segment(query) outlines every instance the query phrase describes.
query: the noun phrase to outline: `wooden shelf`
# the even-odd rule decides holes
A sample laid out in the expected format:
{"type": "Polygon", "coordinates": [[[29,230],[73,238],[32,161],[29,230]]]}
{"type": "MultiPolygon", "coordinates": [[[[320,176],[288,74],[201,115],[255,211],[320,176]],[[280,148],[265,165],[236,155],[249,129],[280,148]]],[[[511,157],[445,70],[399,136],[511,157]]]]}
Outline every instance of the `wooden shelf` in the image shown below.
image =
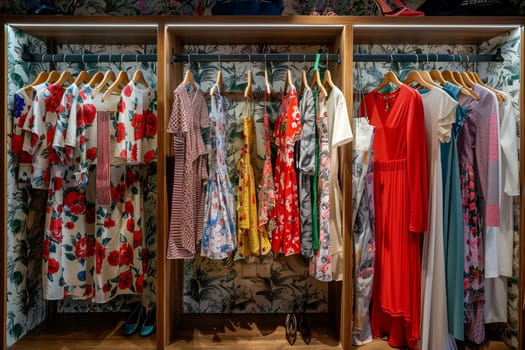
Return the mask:
{"type": "Polygon", "coordinates": [[[4,18],[5,23],[15,28],[40,39],[47,42],[66,44],[118,44],[122,45],[131,44],[157,44],[157,37],[159,24],[151,18],[138,19],[135,17],[76,17],[37,16],[39,18],[23,16],[19,17],[4,18]]]}

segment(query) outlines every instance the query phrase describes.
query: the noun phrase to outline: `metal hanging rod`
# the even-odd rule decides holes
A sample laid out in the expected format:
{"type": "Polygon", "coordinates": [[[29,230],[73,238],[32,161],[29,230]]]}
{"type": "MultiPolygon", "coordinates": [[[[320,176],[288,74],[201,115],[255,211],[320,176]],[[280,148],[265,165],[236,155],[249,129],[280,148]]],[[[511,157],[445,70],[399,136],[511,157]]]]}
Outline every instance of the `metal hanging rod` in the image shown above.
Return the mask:
{"type": "Polygon", "coordinates": [[[22,59],[27,62],[51,62],[55,63],[72,62],[90,63],[113,62],[157,62],[157,54],[41,54],[23,53],[22,59]]]}
{"type": "Polygon", "coordinates": [[[478,55],[450,54],[391,54],[393,55],[385,54],[354,54],[354,62],[416,62],[426,63],[427,62],[454,62],[458,63],[481,62],[503,62],[504,60],[501,54],[501,50],[499,47],[495,54],[478,55]]]}
{"type": "MultiPolygon", "coordinates": [[[[243,62],[251,62],[278,61],[282,62],[291,61],[301,62],[310,61],[312,62],[316,60],[317,54],[301,54],[271,53],[261,54],[262,53],[249,54],[175,54],[172,49],[172,56],[171,63],[180,62],[224,62],[228,61],[243,62]]],[[[333,54],[321,53],[318,61],[325,62],[327,61],[341,63],[340,52],[333,54]]]]}

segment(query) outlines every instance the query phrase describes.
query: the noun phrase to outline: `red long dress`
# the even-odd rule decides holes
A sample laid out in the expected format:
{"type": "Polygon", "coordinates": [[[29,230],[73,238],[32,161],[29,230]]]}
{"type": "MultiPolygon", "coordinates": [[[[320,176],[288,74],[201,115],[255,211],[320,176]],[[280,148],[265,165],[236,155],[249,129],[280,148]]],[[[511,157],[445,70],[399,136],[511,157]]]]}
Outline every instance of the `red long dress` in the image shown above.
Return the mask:
{"type": "Polygon", "coordinates": [[[427,230],[428,210],[428,186],[426,141],[423,106],[419,92],[403,84],[399,89],[386,94],[376,92],[365,95],[366,110],[370,119],[370,124],[376,127],[373,146],[374,154],[374,196],[376,216],[376,260],[374,274],[371,323],[373,336],[378,337],[388,336],[390,346],[416,349],[419,338],[421,273],[420,254],[420,243],[423,232],[427,230]]]}

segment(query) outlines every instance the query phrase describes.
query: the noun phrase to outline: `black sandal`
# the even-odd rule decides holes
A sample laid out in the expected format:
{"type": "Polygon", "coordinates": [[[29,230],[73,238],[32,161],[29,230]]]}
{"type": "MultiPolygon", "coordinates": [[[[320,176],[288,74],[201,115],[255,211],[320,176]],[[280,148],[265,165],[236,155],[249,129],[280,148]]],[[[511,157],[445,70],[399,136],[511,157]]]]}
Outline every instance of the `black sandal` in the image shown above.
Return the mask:
{"type": "Polygon", "coordinates": [[[285,329],[286,339],[290,345],[294,344],[297,338],[297,321],[296,317],[294,313],[290,313],[286,315],[285,325],[285,329]]]}
{"type": "Polygon", "coordinates": [[[301,337],[303,340],[305,344],[310,344],[311,342],[312,337],[311,330],[308,320],[306,319],[306,315],[304,312],[301,318],[300,328],[299,326],[299,328],[301,337]]]}

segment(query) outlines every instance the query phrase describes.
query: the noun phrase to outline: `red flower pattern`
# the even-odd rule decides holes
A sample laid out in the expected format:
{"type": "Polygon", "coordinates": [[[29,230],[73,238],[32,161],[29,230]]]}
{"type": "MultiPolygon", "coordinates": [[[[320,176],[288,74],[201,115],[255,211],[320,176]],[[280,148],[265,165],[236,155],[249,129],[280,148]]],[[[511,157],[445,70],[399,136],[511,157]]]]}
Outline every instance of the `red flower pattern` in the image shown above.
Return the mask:
{"type": "Polygon", "coordinates": [[[54,274],[58,272],[60,268],[60,265],[57,260],[53,259],[49,259],[51,260],[48,260],[48,273],[50,274],[54,274]]]}
{"type": "Polygon", "coordinates": [[[131,271],[126,271],[119,274],[118,285],[119,289],[123,290],[128,289],[131,287],[132,283],[132,275],[131,271]]]}
{"type": "Polygon", "coordinates": [[[120,261],[123,265],[127,266],[131,264],[133,260],[133,249],[130,244],[126,243],[121,245],[120,252],[120,261]]]}

